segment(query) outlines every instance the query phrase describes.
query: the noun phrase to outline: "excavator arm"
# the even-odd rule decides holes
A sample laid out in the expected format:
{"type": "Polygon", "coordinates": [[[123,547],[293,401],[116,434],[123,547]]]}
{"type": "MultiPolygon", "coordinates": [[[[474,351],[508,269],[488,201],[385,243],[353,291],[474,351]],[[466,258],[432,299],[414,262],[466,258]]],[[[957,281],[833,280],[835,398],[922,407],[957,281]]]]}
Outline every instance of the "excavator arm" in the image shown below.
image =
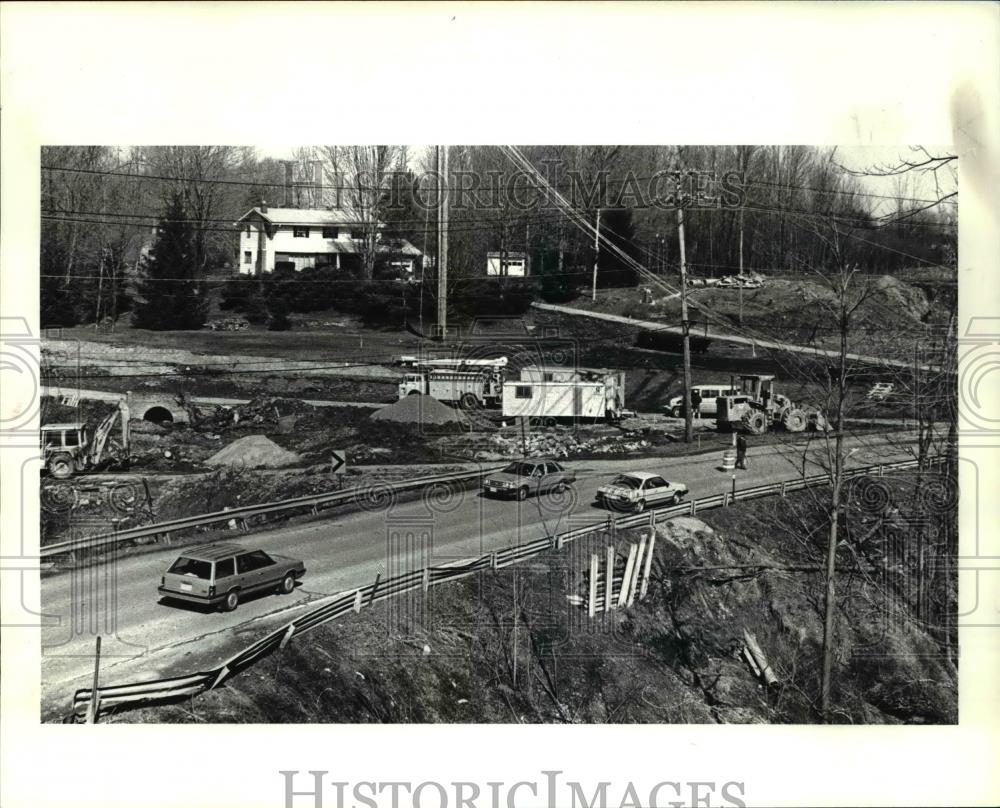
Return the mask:
{"type": "Polygon", "coordinates": [[[129,448],[129,423],[130,417],[128,405],[124,400],[120,400],[116,411],[111,413],[100,423],[95,432],[89,455],[90,465],[95,466],[99,464],[103,458],[110,434],[115,424],[116,420],[121,419],[122,448],[127,455],[129,448]]]}

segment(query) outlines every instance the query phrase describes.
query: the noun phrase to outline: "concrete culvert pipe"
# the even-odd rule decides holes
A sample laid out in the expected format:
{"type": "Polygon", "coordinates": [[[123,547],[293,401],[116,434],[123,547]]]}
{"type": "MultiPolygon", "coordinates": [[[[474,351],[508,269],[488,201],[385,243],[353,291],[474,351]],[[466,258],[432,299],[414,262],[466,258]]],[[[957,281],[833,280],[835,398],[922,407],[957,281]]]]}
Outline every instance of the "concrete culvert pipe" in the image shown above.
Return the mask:
{"type": "Polygon", "coordinates": [[[161,406],[154,406],[147,410],[143,416],[143,420],[158,424],[167,423],[172,423],[174,419],[173,415],[169,409],[161,406]]]}

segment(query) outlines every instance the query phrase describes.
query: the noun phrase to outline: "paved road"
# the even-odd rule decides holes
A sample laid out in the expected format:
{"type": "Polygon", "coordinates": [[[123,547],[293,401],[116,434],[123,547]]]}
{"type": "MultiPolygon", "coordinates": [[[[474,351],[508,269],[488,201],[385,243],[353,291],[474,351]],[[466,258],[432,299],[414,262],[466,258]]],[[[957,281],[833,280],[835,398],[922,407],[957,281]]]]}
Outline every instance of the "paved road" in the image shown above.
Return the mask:
{"type": "MultiPolygon", "coordinates": [[[[598,460],[570,463],[579,475],[572,502],[560,503],[547,496],[521,503],[483,498],[478,491],[467,491],[435,506],[423,499],[398,503],[377,512],[342,513],[320,521],[288,525],[240,538],[241,542],[304,559],[308,570],[302,585],[290,596],[267,595],[241,604],[237,611],[226,614],[159,602],[156,590],[160,575],[178,552],[169,548],[119,559],[116,563],[65,572],[42,579],[42,611],[52,616],[53,624],[42,629],[42,690],[45,709],[65,709],[74,688],[88,686],[93,667],[94,635],[104,635],[102,683],[111,684],[208,669],[317,599],[370,583],[381,569],[385,577],[522,543],[565,529],[602,521],[608,514],[592,505],[594,493],[613,473],[627,469],[655,470],[688,484],[692,499],[731,490],[731,474],[719,471],[720,455],[715,453],[682,459],[598,460]],[[389,535],[430,533],[432,545],[423,552],[388,552],[389,535]]],[[[779,445],[751,450],[751,469],[738,474],[738,486],[746,487],[800,477],[804,446],[779,445]]],[[[907,437],[901,436],[859,436],[846,439],[852,465],[869,465],[912,457],[907,437]]],[[[816,439],[806,461],[806,474],[821,472],[821,439],[816,439]]]]}

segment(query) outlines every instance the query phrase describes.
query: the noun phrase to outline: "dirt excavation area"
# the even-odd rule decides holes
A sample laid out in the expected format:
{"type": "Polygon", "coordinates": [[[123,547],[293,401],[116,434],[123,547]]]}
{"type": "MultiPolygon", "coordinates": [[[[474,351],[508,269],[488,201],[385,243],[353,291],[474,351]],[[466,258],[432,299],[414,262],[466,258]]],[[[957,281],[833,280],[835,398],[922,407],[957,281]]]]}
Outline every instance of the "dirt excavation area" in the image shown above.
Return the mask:
{"type": "MultiPolygon", "coordinates": [[[[713,333],[742,333],[744,327],[760,338],[836,350],[839,338],[834,317],[837,299],[829,284],[806,273],[784,273],[764,274],[761,287],[742,289],[701,284],[689,288],[690,317],[696,323],[692,333],[711,337],[713,333]],[[709,328],[702,332],[705,319],[702,309],[711,313],[709,328]]],[[[932,341],[941,328],[947,325],[955,303],[956,287],[948,276],[919,280],[907,275],[870,275],[856,282],[853,296],[858,308],[853,312],[850,351],[911,360],[914,337],[932,341]]],[[[566,305],[576,308],[677,325],[681,314],[679,296],[653,287],[628,289],[612,289],[598,295],[596,302],[582,296],[566,305]]],[[[731,354],[735,346],[726,346],[731,354]]]]}
{"type": "MultiPolygon", "coordinates": [[[[649,528],[586,537],[513,566],[404,596],[325,625],[283,649],[280,660],[268,659],[190,704],[149,708],[108,717],[115,722],[176,722],[579,723],[817,723],[823,631],[822,542],[791,538],[803,524],[822,535],[822,488],[778,499],[744,503],[698,518],[682,516],[658,526],[646,595],[590,618],[586,604],[591,557],[604,561],[610,546],[620,572],[633,544],[649,538],[649,528]]],[[[850,506],[851,530],[839,559],[837,629],[833,666],[831,722],[848,724],[947,724],[957,722],[957,635],[953,620],[957,592],[955,574],[942,567],[916,587],[921,537],[897,523],[916,506],[909,478],[887,478],[880,490],[898,511],[859,508],[873,497],[860,490],[850,506]]],[[[933,529],[953,527],[954,511],[935,510],[933,529]]]]}
{"type": "MultiPolygon", "coordinates": [[[[68,539],[70,525],[85,535],[138,526],[180,517],[364,485],[481,468],[485,464],[528,455],[547,454],[567,458],[633,455],[637,457],[678,448],[666,419],[628,422],[619,427],[600,424],[579,427],[517,424],[479,412],[464,413],[426,396],[411,396],[383,408],[313,406],[293,398],[255,398],[245,404],[189,407],[190,423],[131,421],[128,466],[110,467],[60,480],[42,472],[42,543],[52,543],[68,539]],[[334,452],[345,458],[346,465],[335,470],[334,452]]],[[[47,396],[43,401],[43,423],[85,422],[91,432],[114,407],[113,402],[80,400],[72,407],[47,396]]]]}
{"type": "MultiPolygon", "coordinates": [[[[135,333],[120,334],[123,343],[110,343],[91,338],[65,339],[48,338],[42,344],[41,355],[44,384],[119,392],[175,394],[182,389],[188,396],[252,398],[265,391],[272,396],[299,396],[307,398],[379,403],[393,400],[401,374],[398,369],[371,362],[368,355],[336,354],[336,359],[302,360],[287,353],[278,355],[230,354],[212,352],[204,334],[180,332],[157,336],[153,345],[126,341],[126,337],[136,339],[135,333]],[[165,342],[183,341],[204,349],[205,353],[174,347],[154,347],[165,342]]],[[[298,334],[298,338],[308,337],[314,343],[320,342],[319,335],[298,334]]]]}

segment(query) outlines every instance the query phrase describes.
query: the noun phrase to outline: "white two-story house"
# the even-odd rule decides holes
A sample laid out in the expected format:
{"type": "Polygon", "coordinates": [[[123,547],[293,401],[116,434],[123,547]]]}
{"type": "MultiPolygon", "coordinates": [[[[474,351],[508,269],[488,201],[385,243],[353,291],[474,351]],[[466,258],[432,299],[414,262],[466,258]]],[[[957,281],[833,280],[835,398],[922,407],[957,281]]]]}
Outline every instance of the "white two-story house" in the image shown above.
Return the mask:
{"type": "MultiPolygon", "coordinates": [[[[263,204],[253,208],[235,223],[240,229],[238,263],[240,274],[271,273],[277,266],[291,265],[297,270],[319,266],[327,266],[338,269],[360,267],[364,250],[364,225],[357,213],[349,209],[319,209],[273,208],[263,204]]],[[[386,263],[411,274],[421,265],[422,253],[405,239],[384,239],[380,236],[375,250],[386,263]]]]}

